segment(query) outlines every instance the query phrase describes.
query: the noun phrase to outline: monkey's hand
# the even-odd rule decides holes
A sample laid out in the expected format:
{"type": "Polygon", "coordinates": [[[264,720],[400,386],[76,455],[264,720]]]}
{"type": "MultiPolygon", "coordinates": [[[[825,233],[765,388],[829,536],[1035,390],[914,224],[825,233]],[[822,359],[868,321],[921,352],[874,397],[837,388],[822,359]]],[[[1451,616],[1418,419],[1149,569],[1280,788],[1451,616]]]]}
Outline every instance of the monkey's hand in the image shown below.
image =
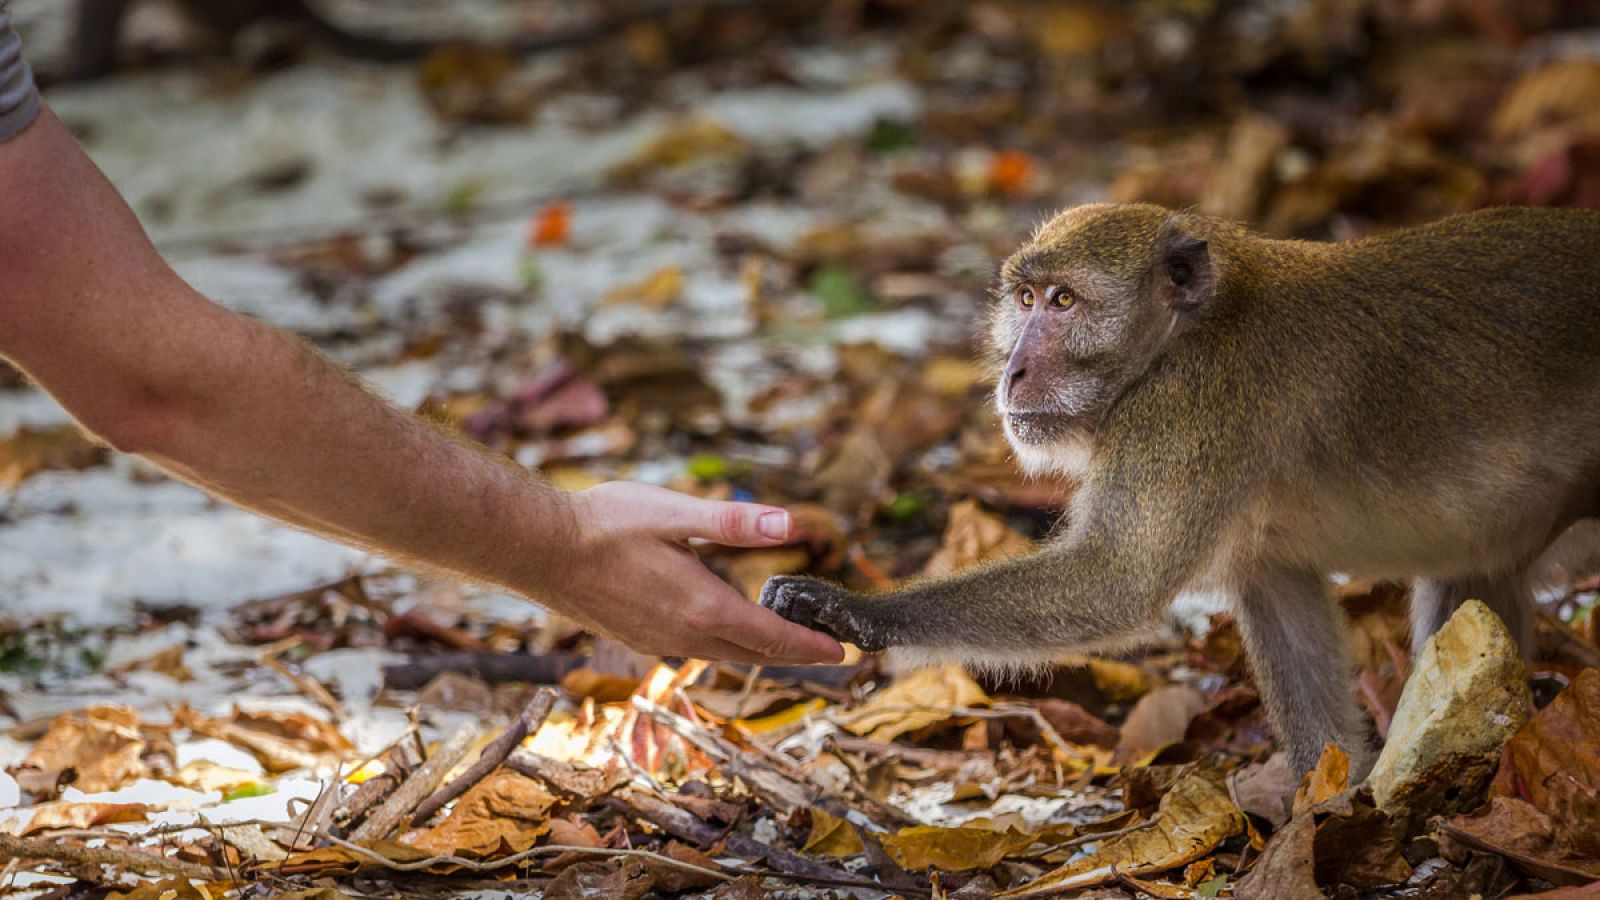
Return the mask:
{"type": "Polygon", "coordinates": [[[760,604],[789,621],[828,635],[840,641],[855,644],[865,651],[874,652],[886,649],[889,644],[885,630],[869,614],[869,599],[832,583],[804,576],[776,576],[766,581],[761,594],[760,604]]]}

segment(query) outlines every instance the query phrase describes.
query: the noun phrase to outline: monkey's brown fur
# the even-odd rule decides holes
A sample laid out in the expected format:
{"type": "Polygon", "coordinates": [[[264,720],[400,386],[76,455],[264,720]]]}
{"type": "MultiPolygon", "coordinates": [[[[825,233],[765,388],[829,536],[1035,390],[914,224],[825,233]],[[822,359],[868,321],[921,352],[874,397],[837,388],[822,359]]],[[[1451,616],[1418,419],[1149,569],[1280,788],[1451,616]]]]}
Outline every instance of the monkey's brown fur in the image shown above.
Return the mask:
{"type": "Polygon", "coordinates": [[[1107,643],[1149,627],[1182,588],[1219,588],[1231,597],[1274,728],[1300,771],[1312,767],[1325,742],[1340,743],[1363,772],[1371,756],[1352,689],[1342,614],[1327,590],[1327,574],[1416,578],[1412,637],[1419,645],[1469,596],[1496,608],[1526,653],[1533,637],[1530,572],[1547,549],[1577,522],[1600,515],[1600,213],[1499,208],[1348,244],[1271,241],[1223,221],[1146,205],[1092,205],[1067,210],[1041,228],[1004,266],[992,336],[1005,364],[997,394],[1009,437],[1030,470],[1077,473],[1083,482],[1058,533],[1035,555],[877,595],[860,595],[818,580],[786,576],[768,582],[762,601],[788,618],[873,649],[893,646],[985,664],[1026,665],[1066,648],[1107,643]]]}

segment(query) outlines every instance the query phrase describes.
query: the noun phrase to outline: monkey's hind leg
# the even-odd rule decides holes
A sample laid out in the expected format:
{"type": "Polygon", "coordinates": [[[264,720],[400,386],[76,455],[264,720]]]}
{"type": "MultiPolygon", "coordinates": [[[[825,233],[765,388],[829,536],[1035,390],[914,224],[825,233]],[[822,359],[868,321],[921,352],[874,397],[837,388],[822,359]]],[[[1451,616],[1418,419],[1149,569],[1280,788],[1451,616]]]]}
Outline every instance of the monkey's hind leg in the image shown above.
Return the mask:
{"type": "Polygon", "coordinates": [[[1525,659],[1531,659],[1534,650],[1537,622],[1533,598],[1525,573],[1516,572],[1494,575],[1468,575],[1442,579],[1420,578],[1413,583],[1411,606],[1412,654],[1418,654],[1429,637],[1439,630],[1461,604],[1472,598],[1482,601],[1502,619],[1525,659]]]}
{"type": "Polygon", "coordinates": [[[1275,733],[1297,774],[1314,768],[1326,743],[1337,744],[1351,757],[1351,781],[1364,777],[1374,758],[1367,727],[1356,703],[1344,614],[1320,573],[1283,569],[1265,569],[1244,580],[1237,589],[1235,607],[1253,671],[1275,733]]]}

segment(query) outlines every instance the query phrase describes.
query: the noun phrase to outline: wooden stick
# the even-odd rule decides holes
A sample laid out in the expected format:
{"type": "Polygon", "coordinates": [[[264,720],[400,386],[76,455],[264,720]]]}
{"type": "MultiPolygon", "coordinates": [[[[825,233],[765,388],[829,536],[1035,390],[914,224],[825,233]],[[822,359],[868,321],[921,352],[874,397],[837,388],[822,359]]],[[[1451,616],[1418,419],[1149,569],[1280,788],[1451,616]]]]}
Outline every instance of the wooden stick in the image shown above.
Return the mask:
{"type": "Polygon", "coordinates": [[[406,820],[413,809],[439,787],[444,778],[464,757],[480,733],[480,728],[472,723],[461,727],[386,800],[349,837],[357,842],[385,839],[406,820]]]}
{"type": "Polygon", "coordinates": [[[709,756],[729,774],[739,777],[761,798],[784,813],[813,804],[817,801],[805,787],[770,766],[756,764],[756,754],[743,752],[720,736],[643,697],[637,696],[631,699],[637,709],[684,739],[709,756]]]}
{"type": "Polygon", "coordinates": [[[111,865],[142,873],[162,873],[211,882],[222,882],[231,880],[228,873],[222,869],[168,858],[147,852],[106,847],[93,848],[51,840],[43,840],[14,837],[0,833],[0,857],[39,859],[47,859],[77,866],[92,865],[111,865]]]}
{"type": "Polygon", "coordinates": [[[421,760],[413,754],[413,733],[409,730],[384,749],[363,762],[359,768],[381,761],[385,771],[367,779],[345,798],[334,812],[330,831],[340,837],[345,837],[364,815],[393,792],[416,767],[421,760]]]}
{"type": "Polygon", "coordinates": [[[701,821],[692,814],[664,799],[634,788],[628,788],[618,793],[613,800],[631,815],[655,825],[671,835],[704,847],[711,847],[724,842],[727,851],[742,858],[761,859],[774,869],[793,876],[877,891],[884,890],[884,886],[869,880],[853,877],[847,872],[762,843],[738,833],[726,833],[701,821]]]}
{"type": "Polygon", "coordinates": [[[281,675],[297,689],[329,712],[338,721],[348,717],[348,713],[339,701],[335,699],[325,686],[309,675],[296,671],[273,654],[262,654],[260,658],[261,664],[281,675]]]}
{"type": "Polygon", "coordinates": [[[447,672],[474,676],[490,684],[516,682],[557,685],[567,673],[586,664],[589,657],[580,654],[558,653],[531,655],[526,653],[454,652],[415,657],[402,664],[383,667],[385,687],[398,690],[419,690],[438,675],[447,672]]]}
{"type": "Polygon", "coordinates": [[[707,868],[647,850],[628,848],[600,848],[577,845],[545,845],[493,860],[475,860],[453,855],[441,855],[413,861],[393,860],[368,848],[335,838],[330,838],[330,843],[390,870],[412,872],[443,864],[478,872],[495,870],[515,865],[529,859],[562,855],[567,853],[608,857],[624,856],[647,859],[658,864],[723,881],[730,881],[735,877],[721,871],[707,868]]]}
{"type": "Polygon", "coordinates": [[[445,805],[458,797],[499,767],[516,747],[529,735],[537,732],[551,711],[558,697],[558,692],[552,688],[546,687],[540,689],[518,716],[502,734],[484,748],[475,762],[461,775],[419,805],[411,820],[413,826],[419,826],[445,805]]]}

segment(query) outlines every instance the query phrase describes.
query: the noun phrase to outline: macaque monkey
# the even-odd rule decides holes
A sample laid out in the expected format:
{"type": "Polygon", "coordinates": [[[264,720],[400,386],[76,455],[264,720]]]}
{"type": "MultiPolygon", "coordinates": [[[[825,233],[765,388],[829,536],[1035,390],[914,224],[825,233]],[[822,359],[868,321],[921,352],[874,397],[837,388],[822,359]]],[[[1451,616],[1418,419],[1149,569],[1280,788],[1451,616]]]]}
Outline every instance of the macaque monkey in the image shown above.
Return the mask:
{"type": "Polygon", "coordinates": [[[1417,648],[1468,598],[1486,601],[1528,654],[1536,631],[1530,580],[1542,557],[1575,523],[1600,516],[1600,214],[1569,210],[1493,209],[1346,244],[1269,240],[1214,218],[1146,205],[1095,204],[1065,210],[1042,228],[1002,266],[991,331],[1005,433],[1022,465],[1033,474],[1071,476],[1082,483],[1056,533],[1037,554],[870,596],[807,577],[774,577],[761,601],[787,618],[872,650],[899,646],[925,658],[1004,667],[1042,664],[1067,649],[1113,645],[1156,624],[1181,589],[1221,590],[1230,598],[1274,729],[1298,772],[1312,768],[1326,742],[1348,751],[1357,776],[1371,767],[1366,725],[1355,702],[1343,615],[1327,586],[1329,573],[1415,579],[1411,628],[1417,648]]]}

